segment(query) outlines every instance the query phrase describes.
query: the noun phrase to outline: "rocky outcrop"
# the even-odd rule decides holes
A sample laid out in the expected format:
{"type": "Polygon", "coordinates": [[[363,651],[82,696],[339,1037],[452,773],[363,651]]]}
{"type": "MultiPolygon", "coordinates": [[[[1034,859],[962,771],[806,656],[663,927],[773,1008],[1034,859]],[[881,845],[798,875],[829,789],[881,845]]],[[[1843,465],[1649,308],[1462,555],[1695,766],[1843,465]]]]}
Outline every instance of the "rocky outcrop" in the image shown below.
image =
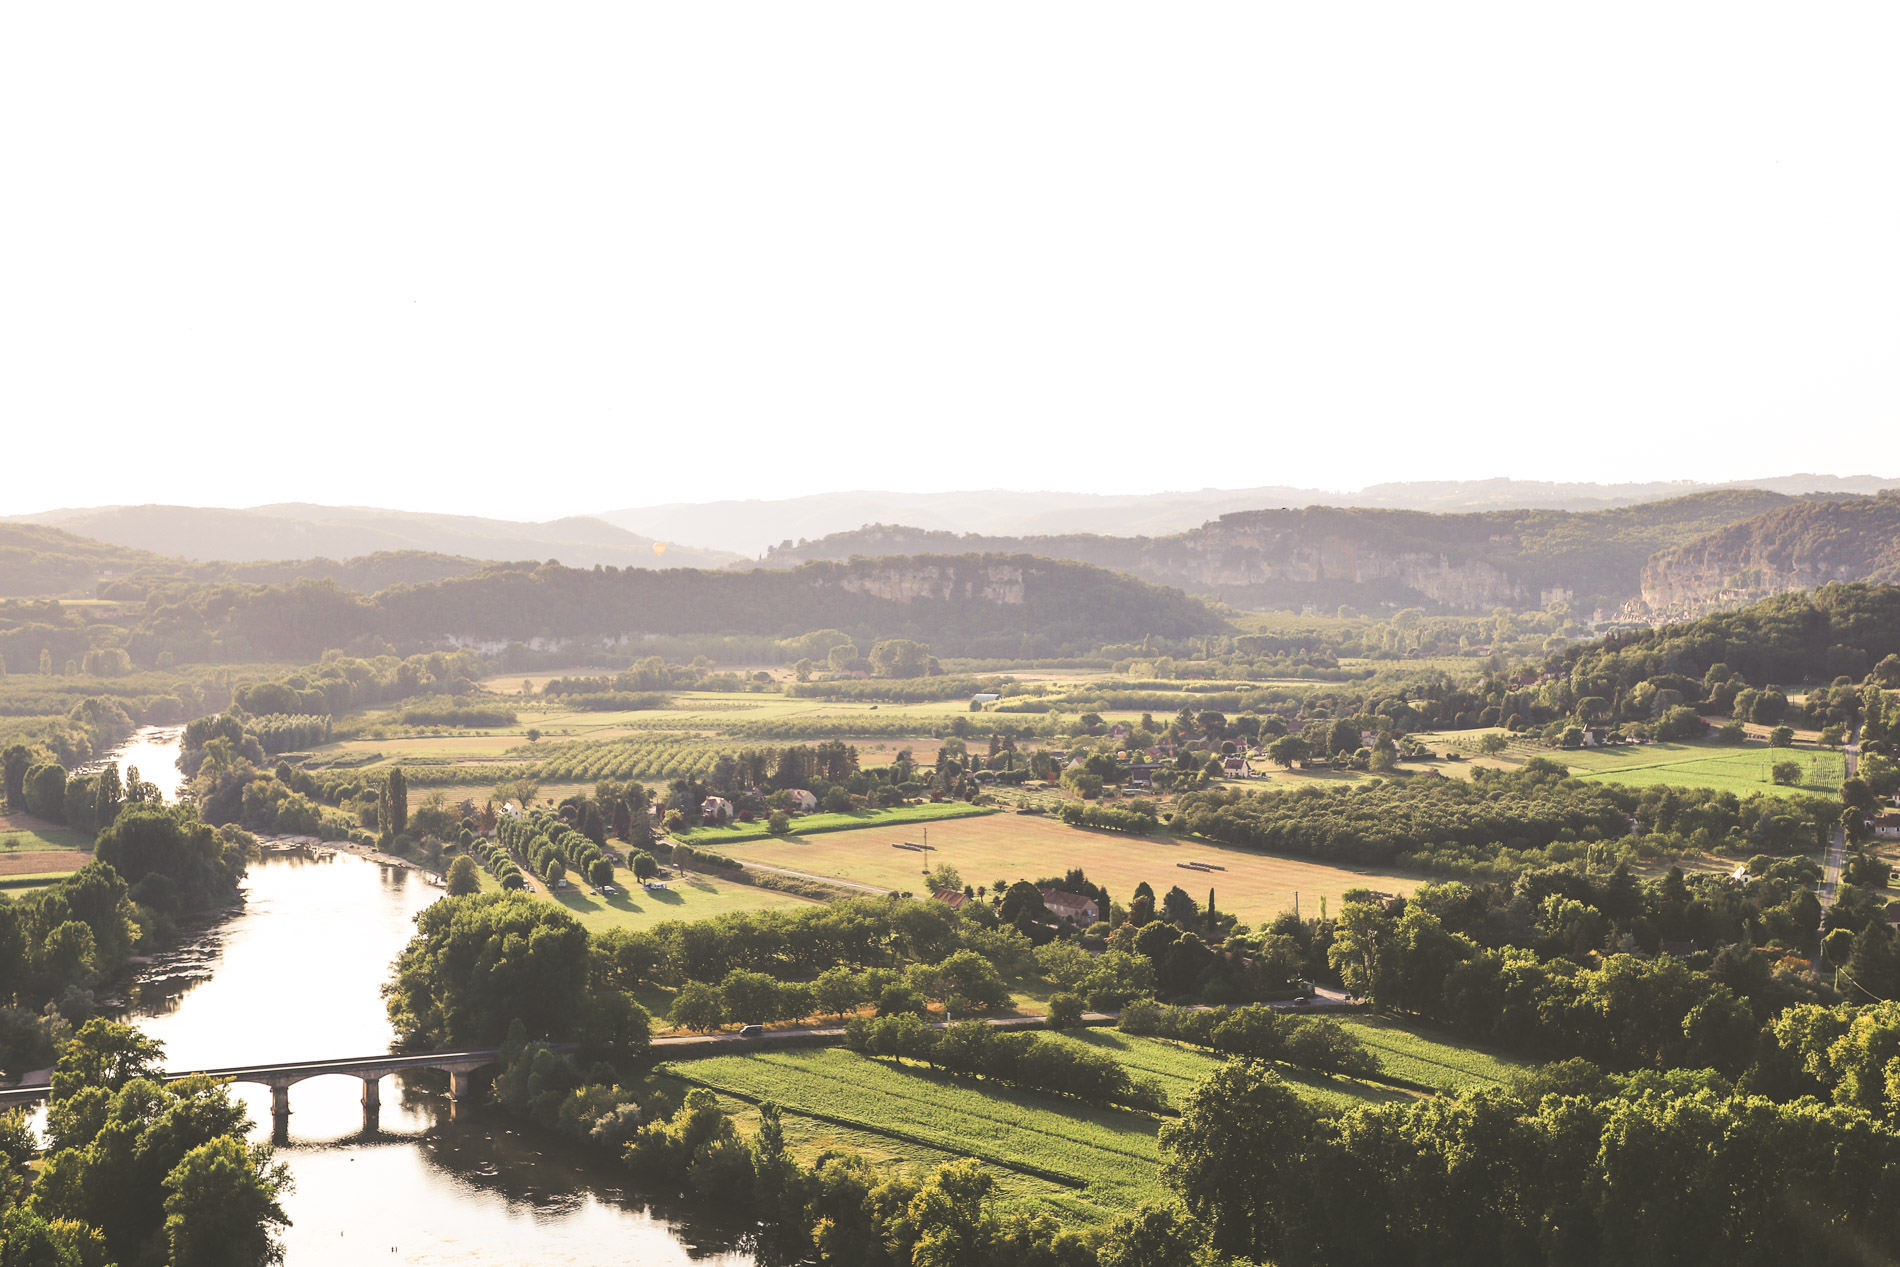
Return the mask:
{"type": "Polygon", "coordinates": [[[1226,516],[1197,532],[1145,552],[1137,573],[1148,579],[1205,592],[1296,586],[1331,589],[1342,584],[1416,596],[1429,603],[1460,609],[1521,606],[1536,595],[1511,571],[1461,543],[1444,543],[1435,548],[1406,548],[1356,532],[1343,532],[1323,514],[1289,510],[1226,516]]]}
{"type": "Polygon", "coordinates": [[[1023,567],[1007,565],[919,565],[863,568],[846,573],[838,583],[843,589],[898,603],[910,603],[921,600],[980,601],[1003,605],[1021,605],[1025,600],[1025,579],[1023,567]]]}
{"type": "Polygon", "coordinates": [[[1738,605],[1773,594],[1811,589],[1831,582],[1864,581],[1891,583],[1900,579],[1900,497],[1884,496],[1792,505],[1722,528],[1684,546],[1656,553],[1642,569],[1642,599],[1658,612],[1691,613],[1738,605]]]}
{"type": "MultiPolygon", "coordinates": [[[[1488,612],[1497,607],[1543,607],[1558,601],[1584,606],[1616,606],[1637,593],[1643,562],[1654,553],[1787,502],[1777,494],[1745,491],[1701,494],[1648,505],[1584,513],[1524,510],[1449,515],[1388,509],[1304,507],[1230,513],[1187,532],[1164,537],[1083,535],[990,537],[880,524],[769,550],[764,565],[788,569],[817,560],[888,569],[894,556],[1000,553],[1084,562],[1244,607],[1418,606],[1443,610],[1488,612]]],[[[894,573],[863,582],[903,602],[942,592],[947,578],[894,573]]]]}

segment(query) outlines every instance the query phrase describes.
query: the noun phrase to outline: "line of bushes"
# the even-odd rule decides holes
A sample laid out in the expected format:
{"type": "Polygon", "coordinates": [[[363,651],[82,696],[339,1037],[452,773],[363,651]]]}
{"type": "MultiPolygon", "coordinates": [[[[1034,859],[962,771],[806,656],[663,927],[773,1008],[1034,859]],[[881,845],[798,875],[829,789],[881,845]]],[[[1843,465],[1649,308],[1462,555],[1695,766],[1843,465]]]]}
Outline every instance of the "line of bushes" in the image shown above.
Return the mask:
{"type": "Polygon", "coordinates": [[[1377,1057],[1344,1027],[1329,1019],[1291,1016],[1258,1004],[1230,1010],[1202,1010],[1160,1005],[1151,999],[1129,1003],[1120,1014],[1118,1028],[1132,1034],[1166,1038],[1243,1057],[1277,1061],[1333,1074],[1386,1081],[1377,1057]]]}
{"type": "Polygon", "coordinates": [[[852,1050],[879,1058],[918,1060],[934,1068],[978,1076],[1035,1091],[1068,1096],[1099,1107],[1117,1104],[1159,1114],[1168,1107],[1165,1093],[1158,1079],[1134,1076],[1109,1054],[1073,1039],[1031,1031],[1003,1031],[978,1020],[965,1021],[940,1030],[928,1026],[917,1016],[909,1013],[873,1018],[855,1018],[846,1024],[846,1043],[852,1050]]]}

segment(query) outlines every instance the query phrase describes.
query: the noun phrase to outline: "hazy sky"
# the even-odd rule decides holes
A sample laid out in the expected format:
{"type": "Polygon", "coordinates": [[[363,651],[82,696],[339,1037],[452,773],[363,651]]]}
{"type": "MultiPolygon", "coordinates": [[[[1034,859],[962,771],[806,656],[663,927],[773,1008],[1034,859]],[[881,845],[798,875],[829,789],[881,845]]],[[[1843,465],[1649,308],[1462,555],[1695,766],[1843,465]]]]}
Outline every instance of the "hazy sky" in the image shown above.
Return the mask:
{"type": "Polygon", "coordinates": [[[533,518],[655,502],[877,488],[1005,487],[1127,491],[1282,483],[1337,488],[1407,478],[1720,479],[1796,471],[1900,473],[1900,77],[1893,73],[1900,8],[1866,5],[1056,4],[401,4],[11,4],[0,13],[0,408],[0,514],[72,504],[316,500],[533,518]]]}

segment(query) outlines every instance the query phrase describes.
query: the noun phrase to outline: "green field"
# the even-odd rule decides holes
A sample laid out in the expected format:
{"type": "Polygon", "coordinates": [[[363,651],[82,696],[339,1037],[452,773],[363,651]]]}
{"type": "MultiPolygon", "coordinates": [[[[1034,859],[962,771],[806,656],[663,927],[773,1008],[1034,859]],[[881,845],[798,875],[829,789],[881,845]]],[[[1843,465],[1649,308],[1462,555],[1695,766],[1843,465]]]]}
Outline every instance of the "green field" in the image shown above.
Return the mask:
{"type": "Polygon", "coordinates": [[[0,858],[7,854],[51,850],[70,851],[90,851],[93,843],[91,836],[75,829],[43,823],[38,820],[28,820],[25,815],[7,816],[0,813],[0,858]]]}
{"type": "Polygon", "coordinates": [[[1524,1063],[1430,1035],[1430,1031],[1364,1012],[1336,1018],[1373,1052],[1388,1075],[1444,1089],[1459,1090],[1504,1085],[1514,1073],[1526,1067],[1524,1063]]]}
{"type": "MultiPolygon", "coordinates": [[[[790,836],[804,836],[818,833],[893,826],[986,815],[997,811],[957,801],[913,806],[900,806],[882,810],[835,814],[817,813],[795,818],[790,836]]],[[[765,823],[734,823],[724,827],[704,827],[676,833],[675,838],[697,849],[718,850],[721,845],[773,838],[765,823]]]]}
{"type": "Polygon", "coordinates": [[[1753,744],[1743,747],[1698,742],[1666,743],[1574,751],[1555,751],[1544,754],[1569,768],[1578,778],[1603,780],[1631,786],[1661,785],[1714,788],[1742,795],[1759,792],[1774,795],[1818,794],[1837,795],[1844,775],[1844,758],[1840,752],[1808,749],[1772,749],[1753,744]],[[1775,785],[1769,771],[1775,763],[1794,760],[1803,767],[1798,785],[1775,785]]]}
{"type": "MultiPolygon", "coordinates": [[[[1225,1057],[1199,1048],[1155,1038],[1129,1035],[1110,1029],[1088,1029],[1076,1037],[1108,1052],[1132,1072],[1160,1079],[1172,1104],[1178,1106],[1186,1092],[1223,1063],[1225,1057]]],[[[1415,1098],[1407,1093],[1379,1085],[1311,1073],[1292,1066],[1278,1064],[1274,1071],[1302,1094],[1331,1110],[1415,1098]]]]}
{"type": "Polygon", "coordinates": [[[838,1048],[710,1057],[662,1066],[662,1071],[743,1099],[772,1099],[788,1114],[875,1136],[895,1155],[927,1164],[948,1155],[974,1157],[992,1165],[1012,1195],[1032,1198],[1063,1218],[1095,1221],[1148,1201],[1163,1199],[1153,1117],[1131,1112],[1100,1109],[872,1060],[838,1048]]]}
{"type": "MultiPolygon", "coordinates": [[[[1145,1114],[1089,1106],[984,1082],[871,1059],[839,1048],[713,1056],[672,1062],[659,1071],[747,1104],[770,1098],[798,1125],[787,1132],[813,1154],[824,1146],[850,1147],[880,1158],[930,1166],[955,1157],[972,1157],[992,1165],[1007,1193],[1045,1205],[1061,1218],[1093,1223],[1145,1201],[1164,1199],[1155,1137],[1160,1120],[1145,1114]]],[[[1221,1057],[1193,1047],[1106,1030],[1088,1030],[1074,1037],[1109,1053],[1133,1072],[1159,1079],[1174,1104],[1223,1062],[1221,1057]]],[[[1277,1066],[1276,1073],[1323,1107],[1340,1109],[1415,1098],[1393,1089],[1277,1066]]],[[[1417,1037],[1394,1025],[1389,1035],[1448,1066],[1471,1053],[1417,1037]]],[[[1425,1067],[1422,1062],[1390,1071],[1410,1078],[1425,1067]]],[[[1487,1084],[1495,1079],[1470,1075],[1472,1081],[1487,1084]]]]}

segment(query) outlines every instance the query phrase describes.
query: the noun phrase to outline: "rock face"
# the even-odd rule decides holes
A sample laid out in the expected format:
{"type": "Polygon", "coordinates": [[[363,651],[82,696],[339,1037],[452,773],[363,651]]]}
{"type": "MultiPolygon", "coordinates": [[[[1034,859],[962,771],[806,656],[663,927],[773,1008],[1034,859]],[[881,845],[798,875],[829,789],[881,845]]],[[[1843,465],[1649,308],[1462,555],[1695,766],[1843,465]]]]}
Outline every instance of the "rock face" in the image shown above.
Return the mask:
{"type": "Polygon", "coordinates": [[[1408,548],[1372,538],[1349,525],[1332,523],[1328,515],[1289,510],[1226,515],[1197,532],[1145,552],[1138,573],[1149,579],[1193,589],[1222,591],[1299,586],[1327,592],[1344,584],[1385,594],[1400,602],[1414,595],[1430,603],[1462,609],[1523,605],[1537,595],[1508,570],[1458,542],[1443,543],[1436,548],[1408,548]]]}
{"type": "Polygon", "coordinates": [[[895,556],[952,555],[989,552],[1079,561],[1221,600],[1236,607],[1281,608],[1394,605],[1477,612],[1563,603],[1616,605],[1636,595],[1644,562],[1659,548],[1677,545],[1787,502],[1778,494],[1744,491],[1702,494],[1648,505],[1582,513],[1547,510],[1519,510],[1450,515],[1387,509],[1312,507],[1229,513],[1188,532],[1163,537],[1072,535],[990,537],[880,524],[769,550],[763,565],[784,569],[815,561],[837,561],[880,570],[862,582],[867,591],[906,601],[943,592],[945,584],[999,586],[1005,594],[1013,582],[1001,576],[980,582],[963,572],[956,579],[891,570],[895,556]]]}
{"type": "Polygon", "coordinates": [[[838,583],[846,590],[900,603],[930,600],[982,601],[1002,605],[1022,605],[1025,600],[1025,576],[1023,567],[1008,565],[926,565],[907,567],[880,567],[850,572],[838,583]]]}
{"type": "Polygon", "coordinates": [[[1833,582],[1864,581],[1891,583],[1900,578],[1900,497],[1885,496],[1791,505],[1721,529],[1685,545],[1655,554],[1642,570],[1642,597],[1654,611],[1686,614],[1743,604],[1768,595],[1810,589],[1833,582]]]}

